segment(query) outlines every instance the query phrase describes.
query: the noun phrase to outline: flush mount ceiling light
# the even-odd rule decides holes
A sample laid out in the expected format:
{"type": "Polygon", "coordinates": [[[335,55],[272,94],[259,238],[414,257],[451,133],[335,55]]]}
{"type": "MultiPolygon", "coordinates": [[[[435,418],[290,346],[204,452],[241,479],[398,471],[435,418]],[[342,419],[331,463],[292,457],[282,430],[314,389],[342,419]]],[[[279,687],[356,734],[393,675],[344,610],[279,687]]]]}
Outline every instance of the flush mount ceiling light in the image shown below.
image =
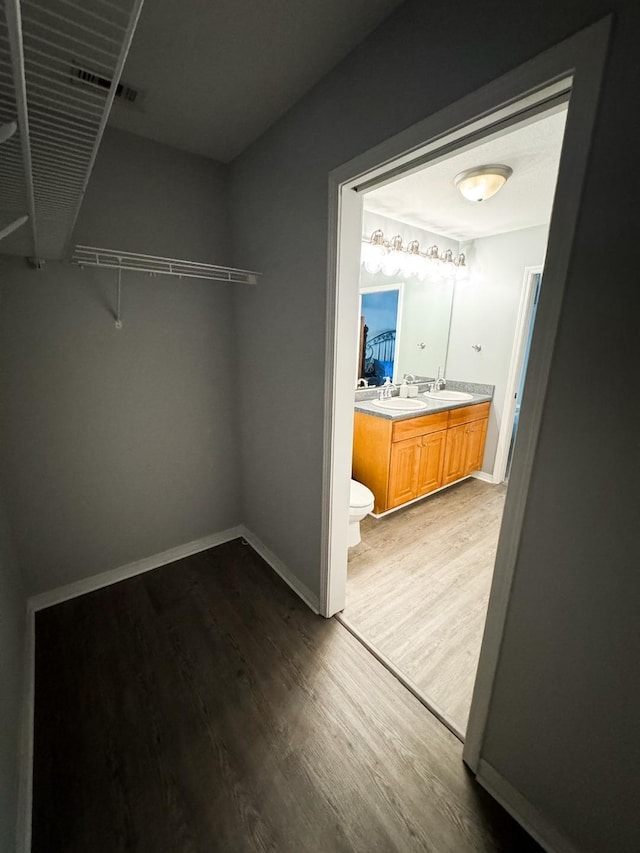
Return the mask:
{"type": "Polygon", "coordinates": [[[506,182],[513,172],[512,168],[507,165],[495,165],[482,166],[466,170],[458,174],[454,179],[455,185],[466,200],[477,202],[485,200],[496,194],[506,182]]]}

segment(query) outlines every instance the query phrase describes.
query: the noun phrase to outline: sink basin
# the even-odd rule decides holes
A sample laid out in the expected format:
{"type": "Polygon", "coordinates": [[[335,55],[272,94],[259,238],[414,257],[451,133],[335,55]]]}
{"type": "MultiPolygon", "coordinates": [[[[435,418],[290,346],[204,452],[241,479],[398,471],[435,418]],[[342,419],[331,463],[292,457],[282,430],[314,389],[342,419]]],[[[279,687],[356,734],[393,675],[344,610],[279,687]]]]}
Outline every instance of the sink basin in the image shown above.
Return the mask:
{"type": "Polygon", "coordinates": [[[426,408],[426,403],[416,399],[410,398],[391,397],[391,398],[379,400],[371,400],[372,405],[385,409],[392,410],[398,412],[408,412],[426,408]]]}
{"type": "Polygon", "coordinates": [[[446,390],[432,391],[424,392],[424,396],[430,399],[445,401],[468,401],[473,399],[473,395],[470,393],[444,389],[446,390]]]}

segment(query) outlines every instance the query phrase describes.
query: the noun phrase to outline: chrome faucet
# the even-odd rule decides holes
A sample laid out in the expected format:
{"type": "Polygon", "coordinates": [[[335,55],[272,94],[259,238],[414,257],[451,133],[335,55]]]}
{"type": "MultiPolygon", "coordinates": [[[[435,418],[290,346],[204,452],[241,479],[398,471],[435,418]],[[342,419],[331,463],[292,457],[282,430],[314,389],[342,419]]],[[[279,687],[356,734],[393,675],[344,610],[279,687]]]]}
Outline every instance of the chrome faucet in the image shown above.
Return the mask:
{"type": "Polygon", "coordinates": [[[415,375],[408,373],[410,374],[405,374],[404,379],[407,383],[415,383],[416,379],[415,375]]]}
{"type": "Polygon", "coordinates": [[[368,380],[365,378],[359,378],[357,382],[356,388],[361,388],[359,387],[365,388],[365,389],[369,387],[368,384],[368,380]]]}
{"type": "Polygon", "coordinates": [[[440,375],[441,369],[439,366],[437,377],[435,380],[430,383],[429,389],[433,392],[437,391],[442,390],[446,387],[446,380],[440,375]]]}
{"type": "Polygon", "coordinates": [[[397,387],[391,382],[386,382],[382,387],[381,392],[380,399],[390,399],[393,395],[393,391],[397,387]]]}

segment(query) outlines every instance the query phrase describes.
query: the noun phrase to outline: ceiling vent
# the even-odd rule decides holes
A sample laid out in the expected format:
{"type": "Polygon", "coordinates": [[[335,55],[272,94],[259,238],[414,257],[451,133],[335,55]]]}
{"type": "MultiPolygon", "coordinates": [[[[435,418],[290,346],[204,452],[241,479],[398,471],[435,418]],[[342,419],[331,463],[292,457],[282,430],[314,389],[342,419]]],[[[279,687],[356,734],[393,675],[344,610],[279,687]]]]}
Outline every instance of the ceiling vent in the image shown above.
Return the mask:
{"type": "MultiPolygon", "coordinates": [[[[70,70],[70,78],[73,83],[90,88],[101,88],[107,90],[111,89],[112,79],[96,72],[80,66],[74,61],[70,70]]],[[[137,89],[120,80],[115,88],[115,92],[114,101],[132,105],[135,104],[139,106],[142,99],[142,93],[137,89]]]]}

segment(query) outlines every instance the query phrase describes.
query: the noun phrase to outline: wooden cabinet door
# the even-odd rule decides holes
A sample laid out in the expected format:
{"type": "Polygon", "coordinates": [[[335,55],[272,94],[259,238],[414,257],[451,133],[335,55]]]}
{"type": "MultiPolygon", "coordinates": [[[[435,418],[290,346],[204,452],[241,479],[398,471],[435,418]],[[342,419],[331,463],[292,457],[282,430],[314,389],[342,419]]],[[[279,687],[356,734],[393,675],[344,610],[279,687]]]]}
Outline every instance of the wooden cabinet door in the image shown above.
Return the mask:
{"type": "Polygon", "coordinates": [[[447,430],[437,432],[422,436],[422,442],[417,487],[417,495],[422,495],[439,488],[442,484],[442,478],[447,430]]]}
{"type": "Polygon", "coordinates": [[[390,509],[417,497],[417,488],[422,446],[422,436],[392,443],[391,454],[388,497],[387,505],[390,509]]]}
{"type": "Polygon", "coordinates": [[[469,424],[463,424],[456,426],[447,429],[443,472],[442,485],[447,485],[465,476],[466,452],[466,434],[469,424]]]}
{"type": "Polygon", "coordinates": [[[488,422],[488,419],[482,419],[466,424],[465,446],[465,457],[464,475],[478,470],[482,467],[488,422]]]}

